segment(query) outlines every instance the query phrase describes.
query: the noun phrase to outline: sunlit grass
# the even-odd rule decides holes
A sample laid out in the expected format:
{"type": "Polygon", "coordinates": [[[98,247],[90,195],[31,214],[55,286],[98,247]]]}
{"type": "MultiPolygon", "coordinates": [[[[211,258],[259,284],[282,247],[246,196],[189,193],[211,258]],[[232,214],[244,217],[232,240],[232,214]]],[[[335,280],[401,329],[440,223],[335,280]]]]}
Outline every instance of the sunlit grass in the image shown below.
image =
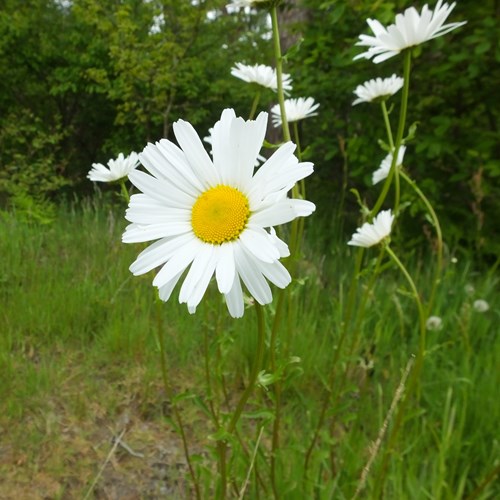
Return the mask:
{"type": "MultiPolygon", "coordinates": [[[[120,236],[125,226],[121,208],[110,209],[88,203],[61,208],[57,221],[48,227],[19,223],[11,213],[0,218],[0,330],[0,432],[4,451],[0,464],[0,473],[6,480],[0,495],[22,494],[30,480],[50,497],[83,496],[109,450],[111,435],[128,426],[127,443],[147,457],[141,460],[121,450],[122,478],[116,480],[110,471],[97,488],[111,487],[112,482],[141,485],[141,494],[165,486],[180,495],[187,483],[175,463],[183,464],[181,449],[169,423],[170,411],[161,383],[156,329],[159,321],[151,275],[135,279],[127,269],[139,251],[136,245],[122,245],[120,236]],[[170,463],[172,482],[155,476],[153,463],[170,463]]],[[[277,345],[287,378],[283,385],[283,424],[279,486],[285,498],[351,498],[395,392],[403,370],[417,346],[415,306],[396,270],[388,267],[378,279],[368,301],[363,322],[347,337],[336,366],[331,365],[341,330],[340,326],[353,260],[339,234],[326,246],[321,221],[311,221],[304,254],[280,334],[289,340],[277,345]],[[330,370],[335,370],[333,405],[315,451],[305,487],[302,483],[304,455],[315,427],[330,370]]],[[[462,253],[455,264],[449,258],[433,312],[444,320],[442,330],[429,332],[419,407],[411,406],[389,462],[385,492],[387,498],[460,499],[473,494],[482,499],[495,497],[494,480],[487,480],[498,465],[497,425],[500,415],[495,399],[500,380],[498,375],[500,313],[495,288],[499,284],[493,273],[475,271],[480,265],[462,253]],[[481,314],[471,307],[477,297],[489,302],[490,310],[481,314]]],[[[185,417],[202,484],[209,484],[209,468],[199,447],[214,430],[199,408],[208,403],[203,355],[206,346],[210,354],[209,377],[223,382],[230,402],[246,381],[255,348],[254,310],[250,305],[242,320],[229,320],[217,292],[209,290],[211,301],[204,301],[194,317],[173,300],[162,306],[160,322],[166,334],[170,380],[176,393],[190,392],[179,404],[185,417]]],[[[430,278],[424,261],[414,257],[413,270],[423,289],[430,278]]],[[[266,426],[261,446],[268,447],[270,424],[262,414],[254,423],[266,426]]],[[[382,461],[376,459],[365,492],[371,492],[382,461]]],[[[265,461],[258,453],[255,467],[266,478],[265,461]]],[[[273,394],[262,389],[257,396],[265,403],[273,394]]],[[[219,383],[212,398],[225,399],[219,383]]],[[[254,445],[257,433],[246,437],[249,449],[254,445]]],[[[245,461],[233,469],[245,477],[245,461]]],[[[258,496],[253,485],[248,491],[249,499],[258,496]]]]}

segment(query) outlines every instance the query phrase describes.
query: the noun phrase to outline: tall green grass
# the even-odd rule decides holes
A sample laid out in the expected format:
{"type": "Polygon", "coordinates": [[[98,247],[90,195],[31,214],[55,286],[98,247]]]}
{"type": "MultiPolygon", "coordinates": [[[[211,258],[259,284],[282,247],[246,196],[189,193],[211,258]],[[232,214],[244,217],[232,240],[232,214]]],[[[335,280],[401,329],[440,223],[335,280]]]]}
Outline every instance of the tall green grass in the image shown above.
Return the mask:
{"type": "MultiPolygon", "coordinates": [[[[120,243],[125,224],[122,207],[112,209],[89,202],[62,207],[54,224],[46,226],[18,222],[14,214],[3,214],[0,220],[0,437],[17,459],[0,461],[0,472],[6,479],[3,495],[41,471],[58,483],[61,498],[82,496],[97,471],[103,455],[93,451],[89,443],[102,425],[111,425],[127,411],[134,421],[154,425],[168,433],[168,403],[161,387],[158,347],[155,332],[159,321],[151,275],[133,278],[127,270],[140,248],[120,243]],[[68,438],[67,426],[82,428],[68,438]]],[[[305,251],[280,334],[280,357],[286,377],[283,392],[283,441],[279,454],[279,489],[284,498],[351,498],[391,403],[405,367],[417,347],[415,305],[396,269],[389,267],[383,272],[369,296],[364,319],[346,340],[335,367],[331,365],[339,342],[342,314],[354,261],[342,235],[327,233],[320,219],[309,223],[305,251]],[[304,456],[316,425],[330,370],[335,370],[333,401],[312,456],[308,477],[303,481],[304,456]]],[[[384,439],[361,498],[371,498],[381,470],[383,454],[390,453],[383,492],[386,499],[494,499],[499,493],[494,478],[499,462],[498,426],[500,411],[497,403],[500,311],[495,274],[480,270],[472,255],[461,254],[457,263],[448,260],[433,312],[444,320],[441,331],[429,331],[419,405],[411,404],[392,450],[384,439]],[[478,297],[489,302],[490,310],[480,314],[471,306],[478,297]]],[[[203,416],[203,406],[211,401],[206,389],[205,351],[209,352],[208,376],[223,382],[230,402],[244,385],[255,350],[255,317],[251,305],[242,320],[229,320],[217,292],[212,288],[194,316],[173,300],[160,307],[162,329],[166,333],[169,374],[175,392],[187,395],[179,403],[188,425],[192,447],[196,453],[214,430],[203,416]]],[[[430,280],[423,257],[411,257],[413,273],[424,288],[430,280]]],[[[208,499],[210,470],[204,454],[194,457],[208,499]]],[[[264,415],[254,418],[256,427],[265,425],[261,447],[267,446],[271,424],[264,415]]],[[[249,488],[247,498],[269,498],[269,490],[249,488]]],[[[255,469],[266,477],[264,457],[258,452],[255,469]]],[[[266,402],[272,395],[263,388],[257,397],[266,402]]],[[[235,464],[235,470],[245,475],[247,463],[235,464]]],[[[255,444],[256,434],[246,438],[249,450],[255,444]]],[[[211,397],[225,399],[219,385],[211,397]]]]}

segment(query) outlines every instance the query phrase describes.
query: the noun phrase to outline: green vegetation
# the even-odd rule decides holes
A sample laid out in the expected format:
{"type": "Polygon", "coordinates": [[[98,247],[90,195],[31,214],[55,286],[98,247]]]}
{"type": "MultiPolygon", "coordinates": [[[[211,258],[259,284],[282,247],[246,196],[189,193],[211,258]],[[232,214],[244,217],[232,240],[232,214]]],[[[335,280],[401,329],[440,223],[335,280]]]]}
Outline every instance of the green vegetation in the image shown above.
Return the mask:
{"type": "MultiPolygon", "coordinates": [[[[124,1],[73,0],[71,10],[49,0],[4,0],[0,14],[0,203],[12,205],[42,220],[52,216],[46,202],[71,189],[83,195],[92,189],[84,177],[93,162],[104,162],[121,152],[140,151],[148,141],[172,136],[170,124],[180,117],[194,124],[201,134],[214,124],[224,107],[232,107],[243,116],[247,114],[254,95],[242,82],[229,75],[234,62],[273,64],[271,44],[262,39],[265,15],[227,15],[224,9],[227,0],[205,0],[192,7],[189,2],[128,0],[124,1]],[[159,32],[151,33],[154,16],[163,15],[167,22],[159,32]]],[[[414,61],[410,121],[418,123],[416,144],[409,143],[408,166],[413,177],[436,205],[451,244],[459,243],[488,257],[499,253],[497,229],[499,188],[498,112],[496,85],[500,78],[500,55],[497,30],[499,15],[498,2],[490,0],[482,2],[458,2],[452,20],[468,20],[463,28],[431,42],[432,50],[424,50],[414,61]]],[[[372,171],[385,155],[376,142],[384,136],[383,128],[371,126],[372,108],[352,105],[354,88],[368,79],[401,71],[395,59],[380,65],[351,59],[361,50],[353,46],[359,33],[368,33],[367,16],[390,23],[396,13],[415,2],[358,0],[354,1],[289,0],[281,12],[286,58],[283,69],[294,77],[294,97],[310,95],[321,105],[318,116],[302,132],[307,156],[317,167],[309,192],[325,213],[343,198],[350,213],[354,208],[354,199],[345,193],[346,188],[366,189],[372,171]]],[[[271,92],[261,98],[262,109],[276,102],[271,92]]],[[[415,237],[421,236],[421,223],[416,223],[415,237]]]]}
{"type": "MultiPolygon", "coordinates": [[[[111,438],[127,428],[123,440],[140,458],[120,447],[95,487],[95,496],[130,493],[133,497],[186,498],[189,482],[179,438],[172,434],[170,405],[162,387],[156,337],[157,315],[150,275],[134,279],[127,270],[138,250],[119,241],[125,224],[121,210],[85,203],[60,209],[51,227],[19,222],[14,216],[5,215],[0,223],[1,282],[0,287],[2,334],[0,338],[0,432],[2,439],[0,497],[5,498],[83,498],[112,446],[111,438]]],[[[287,368],[283,392],[283,437],[280,460],[279,489],[285,498],[312,498],[313,492],[321,498],[351,498],[401,378],[402,372],[416,348],[416,310],[396,269],[391,267],[378,279],[366,306],[365,321],[345,343],[335,367],[332,363],[339,340],[339,321],[352,271],[345,264],[349,251],[341,237],[311,218],[305,259],[300,265],[301,284],[295,284],[282,335],[288,336],[287,368]],[[302,485],[304,455],[317,421],[327,377],[333,368],[337,377],[335,401],[311,458],[309,479],[302,485]]],[[[447,261],[434,312],[443,319],[442,330],[429,332],[419,407],[411,406],[391,453],[385,489],[386,498],[493,499],[498,492],[492,475],[498,466],[498,441],[494,438],[500,414],[497,402],[500,310],[495,292],[498,282],[492,271],[477,271],[468,254],[457,254],[458,262],[447,261]],[[491,308],[482,314],[471,306],[478,298],[486,300],[491,308]]],[[[218,384],[209,399],[203,357],[208,347],[212,377],[224,378],[231,406],[247,377],[255,346],[255,317],[251,306],[242,320],[230,321],[216,293],[210,289],[211,300],[203,302],[197,315],[191,316],[173,300],[159,309],[166,338],[169,371],[202,485],[210,483],[210,457],[198,453],[215,430],[203,413],[209,403],[225,399],[218,384]]],[[[245,440],[250,449],[255,442],[258,425],[265,424],[260,447],[268,449],[271,425],[265,412],[251,416],[251,405],[244,426],[252,416],[255,430],[245,440]]],[[[385,440],[368,479],[366,494],[374,491],[387,445],[385,440]]],[[[423,259],[415,257],[411,268],[422,287],[430,281],[423,259]]],[[[272,406],[272,393],[261,388],[255,396],[260,404],[272,406]]],[[[255,467],[264,478],[268,474],[258,454],[255,467]]],[[[244,463],[234,465],[242,483],[246,472],[244,463]]]]}
{"type": "MultiPolygon", "coordinates": [[[[389,23],[408,1],[291,0],[263,2],[263,10],[228,15],[224,0],[71,0],[4,0],[0,17],[0,498],[217,498],[482,500],[498,498],[500,408],[497,404],[500,308],[498,301],[500,163],[495,85],[499,79],[498,1],[457,5],[451,19],[467,20],[467,25],[429,42],[433,50],[412,47],[382,65],[353,60],[357,35],[368,32],[366,17],[389,23]],[[295,279],[285,291],[273,289],[274,302],[262,308],[247,296],[244,319],[232,320],[213,282],[194,316],[173,299],[161,304],[151,283],[153,272],[135,279],[127,269],[144,245],[122,244],[127,183],[93,186],[85,177],[91,165],[172,136],[172,123],[181,118],[193,124],[202,137],[228,106],[242,117],[285,100],[279,84],[277,94],[229,76],[235,62],[268,64],[293,75],[293,97],[310,96],[320,103],[319,115],[292,128],[298,159],[315,163],[315,175],[294,185],[290,196],[315,201],[317,212],[276,230],[290,246],[291,256],[283,260],[295,279]],[[400,95],[384,104],[352,106],[354,88],[368,79],[402,73],[405,82],[400,95]],[[359,219],[370,224],[390,206],[396,223],[388,222],[357,249],[346,244],[359,219]],[[408,148],[401,168],[395,159],[384,183],[373,187],[370,176],[389,150],[397,151],[403,145],[408,148]],[[273,41],[265,8],[271,11],[273,41]]],[[[286,124],[283,131],[268,128],[265,154],[289,136],[286,124]]]]}

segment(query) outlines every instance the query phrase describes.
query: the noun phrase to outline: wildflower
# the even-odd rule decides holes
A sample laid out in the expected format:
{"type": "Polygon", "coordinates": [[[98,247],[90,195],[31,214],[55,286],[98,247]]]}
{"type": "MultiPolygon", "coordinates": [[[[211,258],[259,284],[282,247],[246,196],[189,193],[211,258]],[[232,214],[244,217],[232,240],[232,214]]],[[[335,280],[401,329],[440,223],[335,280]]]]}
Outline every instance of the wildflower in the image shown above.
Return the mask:
{"type": "Polygon", "coordinates": [[[368,50],[358,55],[354,59],[366,58],[373,59],[374,64],[384,61],[396,55],[404,49],[422,44],[427,41],[443,35],[465,24],[466,22],[443,24],[455,6],[455,2],[449,5],[438,0],[434,12],[425,4],[420,15],[414,7],[407,8],[403,13],[396,16],[395,23],[385,28],[378,20],[367,19],[367,23],[375,36],[360,35],[359,40],[355,45],[368,47],[368,50]]]}
{"type": "MultiPolygon", "coordinates": [[[[237,63],[231,70],[231,74],[240,79],[249,83],[255,83],[277,92],[277,77],[276,70],[268,66],[262,64],[250,65],[245,65],[241,63],[237,63]]],[[[289,92],[292,88],[291,84],[292,80],[289,74],[283,73],[282,76],[284,91],[289,92]]]]}
{"type": "MultiPolygon", "coordinates": [[[[285,100],[285,111],[288,122],[295,122],[313,116],[318,115],[316,111],[319,106],[319,103],[315,103],[312,97],[304,98],[289,99],[285,100]]],[[[279,127],[282,123],[280,105],[278,103],[272,107],[271,112],[273,116],[272,120],[275,127],[279,127]]]]}
{"type": "Polygon", "coordinates": [[[117,159],[110,159],[107,164],[109,168],[107,168],[103,165],[99,163],[93,163],[92,168],[86,177],[92,181],[105,182],[110,182],[118,180],[128,176],[140,164],[138,154],[133,152],[128,156],[124,158],[123,152],[119,154],[117,159]]]}
{"type": "Polygon", "coordinates": [[[392,76],[385,79],[379,78],[369,80],[362,84],[357,86],[353,92],[358,98],[352,104],[353,106],[364,102],[371,102],[385,100],[396,93],[403,87],[404,79],[394,74],[392,76]]]}
{"type": "Polygon", "coordinates": [[[480,299],[476,300],[475,300],[473,304],[473,309],[477,312],[483,313],[489,310],[489,305],[487,301],[480,299]]]}
{"type": "MultiPolygon", "coordinates": [[[[393,154],[391,151],[384,159],[381,163],[379,168],[374,172],[372,176],[372,181],[374,185],[388,177],[393,160],[393,154]]],[[[397,163],[396,167],[398,168],[401,167],[406,149],[406,147],[402,145],[399,149],[398,154],[397,163]]]]}
{"type": "Polygon", "coordinates": [[[241,317],[245,311],[241,281],[258,303],[263,304],[271,303],[272,295],[267,279],[279,288],[285,288],[292,278],[278,259],[290,255],[287,245],[276,236],[273,226],[289,222],[299,216],[308,216],[315,210],[314,204],[308,201],[288,198],[287,193],[295,183],[313,172],[313,164],[308,162],[300,163],[294,155],[295,145],[290,142],[284,144],[255,172],[254,165],[266,132],[268,116],[264,111],[254,121],[237,118],[232,109],[225,109],[214,127],[212,134],[212,160],[206,152],[200,139],[192,126],[181,119],[173,124],[174,132],[180,147],[165,139],[153,144],[148,144],[140,156],[142,163],[151,174],[135,170],[130,176],[130,181],[143,193],[132,196],[125,218],[131,222],[123,236],[123,241],[128,243],[158,240],[142,252],[129,269],[135,275],[140,275],[162,265],[153,281],[163,301],[167,301],[184,271],[190,267],[180,289],[179,302],[186,303],[190,313],[194,313],[214,275],[220,292],[224,295],[231,317],[241,317]]]}
{"type": "Polygon", "coordinates": [[[394,216],[390,209],[389,210],[381,211],[374,219],[372,223],[364,223],[361,228],[358,228],[347,245],[365,247],[370,247],[377,244],[390,234],[394,216]]]}
{"type": "Polygon", "coordinates": [[[432,331],[436,331],[441,330],[442,326],[442,320],[440,317],[436,316],[431,316],[427,319],[426,324],[426,326],[427,330],[432,331]]]}
{"type": "Polygon", "coordinates": [[[470,283],[465,285],[464,289],[468,296],[469,295],[473,295],[475,292],[475,287],[471,284],[470,283]]]}

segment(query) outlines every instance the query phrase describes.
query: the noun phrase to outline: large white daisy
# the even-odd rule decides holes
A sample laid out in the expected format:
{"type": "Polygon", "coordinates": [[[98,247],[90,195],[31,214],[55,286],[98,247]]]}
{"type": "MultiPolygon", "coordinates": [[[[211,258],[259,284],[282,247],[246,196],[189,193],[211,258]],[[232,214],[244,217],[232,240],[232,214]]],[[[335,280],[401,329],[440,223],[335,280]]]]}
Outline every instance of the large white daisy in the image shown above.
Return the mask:
{"type": "Polygon", "coordinates": [[[402,88],[404,83],[404,79],[394,74],[390,77],[386,78],[377,78],[369,80],[362,84],[357,86],[353,92],[358,97],[352,104],[353,106],[364,102],[371,102],[389,98],[402,88]]]}
{"type": "Polygon", "coordinates": [[[204,148],[202,142],[193,127],[182,119],[174,123],[173,129],[180,148],[164,138],[155,144],[148,144],[140,156],[141,161],[150,174],[139,171],[132,172],[129,179],[143,193],[132,195],[126,217],[131,222],[123,236],[123,242],[130,243],[158,240],[143,251],[129,269],[136,276],[162,266],[153,281],[162,300],[167,301],[177,283],[188,267],[188,271],[180,289],[179,301],[186,304],[192,314],[200,302],[214,274],[219,291],[224,294],[231,317],[242,317],[244,310],[242,282],[258,303],[267,304],[273,299],[268,281],[283,289],[292,281],[290,275],[279,259],[290,254],[287,245],[276,236],[273,226],[289,222],[299,216],[308,216],[315,210],[314,204],[308,201],[288,198],[287,193],[297,182],[313,172],[313,164],[308,162],[299,163],[294,154],[295,145],[290,142],[283,145],[256,171],[254,165],[264,140],[268,118],[267,113],[261,112],[255,121],[247,121],[235,116],[233,109],[226,109],[214,127],[212,134],[212,160],[204,148]]]}
{"type": "Polygon", "coordinates": [[[112,182],[128,176],[139,164],[139,158],[137,153],[133,152],[125,158],[123,153],[119,153],[117,159],[110,159],[107,164],[107,167],[99,163],[93,163],[92,168],[87,175],[87,178],[92,181],[105,182],[112,182]]]}
{"type": "MultiPolygon", "coordinates": [[[[318,114],[316,111],[320,103],[316,103],[312,97],[304,98],[285,99],[285,109],[286,117],[288,122],[295,122],[318,114]]],[[[282,122],[280,104],[275,104],[271,110],[273,123],[275,127],[281,126],[282,122]]]]}
{"type": "MultiPolygon", "coordinates": [[[[232,75],[240,79],[249,83],[255,83],[277,92],[277,74],[275,69],[269,66],[261,64],[251,65],[247,65],[238,62],[231,70],[232,75]]],[[[292,89],[291,83],[292,81],[290,75],[286,73],[282,73],[283,89],[286,93],[292,89]]]]}
{"type": "Polygon", "coordinates": [[[358,55],[354,59],[364,58],[373,59],[373,63],[379,63],[396,55],[404,49],[418,45],[447,33],[465,24],[466,22],[443,24],[455,6],[455,2],[449,5],[438,0],[434,10],[429,9],[426,3],[423,8],[420,15],[414,7],[407,8],[403,14],[397,14],[395,24],[389,25],[386,29],[378,20],[367,19],[367,23],[375,36],[360,35],[359,40],[355,45],[368,47],[368,50],[358,55]]]}
{"type": "Polygon", "coordinates": [[[365,222],[360,228],[357,228],[356,233],[353,234],[351,239],[348,243],[348,245],[363,247],[370,247],[377,244],[384,239],[390,234],[394,217],[390,209],[380,212],[374,219],[372,223],[365,222]]]}

